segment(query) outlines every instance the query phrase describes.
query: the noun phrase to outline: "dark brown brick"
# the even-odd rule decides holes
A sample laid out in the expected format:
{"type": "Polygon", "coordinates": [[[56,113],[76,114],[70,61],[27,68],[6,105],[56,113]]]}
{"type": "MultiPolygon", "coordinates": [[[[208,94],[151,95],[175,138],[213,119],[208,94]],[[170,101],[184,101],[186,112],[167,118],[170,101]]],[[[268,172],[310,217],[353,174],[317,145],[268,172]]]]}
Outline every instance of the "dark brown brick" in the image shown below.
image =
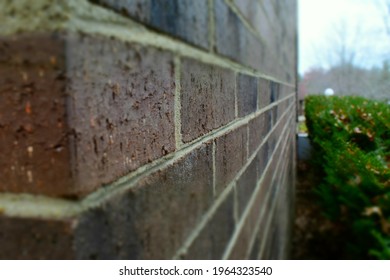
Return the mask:
{"type": "Polygon", "coordinates": [[[248,125],[249,129],[249,156],[253,154],[259,146],[264,139],[268,132],[267,130],[268,126],[266,122],[265,113],[262,113],[262,114],[251,120],[248,125]]]}
{"type": "Polygon", "coordinates": [[[154,49],[99,37],[73,37],[68,40],[68,77],[71,81],[67,89],[73,98],[69,108],[69,123],[75,133],[73,154],[75,175],[77,182],[83,192],[91,191],[101,184],[108,183],[120,177],[146,163],[150,162],[175,150],[173,107],[173,98],[175,90],[173,60],[171,54],[154,49]]]}
{"type": "Polygon", "coordinates": [[[257,79],[256,77],[250,76],[243,74],[239,74],[237,77],[237,94],[238,116],[243,117],[247,115],[256,111],[257,107],[257,95],[258,97],[257,79]]]}
{"type": "Polygon", "coordinates": [[[240,63],[259,70],[265,58],[265,47],[262,42],[251,33],[245,26],[240,19],[228,6],[223,0],[216,0],[214,3],[215,31],[216,37],[215,39],[216,43],[216,49],[217,53],[224,55],[240,63]],[[224,31],[229,30],[229,33],[224,31]]]}
{"type": "Polygon", "coordinates": [[[208,36],[209,29],[208,26],[208,4],[207,0],[199,0],[195,1],[189,0],[129,0],[125,1],[107,0],[89,0],[98,3],[123,14],[124,14],[153,28],[166,33],[172,36],[177,37],[187,42],[206,49],[209,47],[208,36]]]}
{"type": "Polygon", "coordinates": [[[224,135],[219,137],[215,140],[216,146],[216,152],[215,156],[216,162],[216,194],[218,195],[234,178],[238,172],[244,165],[247,159],[247,126],[243,126],[231,131],[224,135]]]}
{"type": "Polygon", "coordinates": [[[267,15],[262,7],[262,3],[257,1],[248,1],[234,0],[235,5],[237,6],[242,14],[250,24],[258,33],[262,38],[266,38],[270,41],[274,36],[274,28],[271,24],[269,20],[269,15],[267,15]]]}
{"type": "Polygon", "coordinates": [[[237,181],[236,185],[237,199],[237,212],[239,218],[243,213],[248,204],[251,197],[256,186],[258,175],[259,170],[258,161],[255,159],[252,161],[244,172],[237,181]]]}
{"type": "Polygon", "coordinates": [[[55,195],[71,193],[73,182],[69,150],[72,133],[68,127],[66,109],[69,98],[66,91],[65,68],[64,39],[59,36],[39,35],[23,35],[16,37],[0,38],[0,147],[2,147],[2,153],[0,157],[0,191],[40,193],[55,195]]]}
{"type": "Polygon", "coordinates": [[[280,93],[280,84],[276,83],[277,82],[270,81],[270,85],[269,83],[270,89],[270,103],[274,103],[274,102],[278,101],[280,93]]]}
{"type": "Polygon", "coordinates": [[[170,259],[199,222],[206,211],[211,205],[213,192],[212,181],[212,145],[208,144],[200,147],[165,169],[154,173],[140,181],[136,186],[113,198],[107,203],[91,210],[82,217],[79,224],[76,242],[78,253],[77,257],[83,259],[95,258],[102,259],[170,259]]]}
{"type": "Polygon", "coordinates": [[[183,141],[188,142],[197,138],[209,132],[214,129],[226,124],[234,119],[234,90],[235,84],[233,71],[207,64],[202,63],[194,60],[186,58],[182,60],[181,73],[181,117],[182,125],[181,129],[183,141]]]}
{"type": "Polygon", "coordinates": [[[0,216],[0,259],[51,259],[72,259],[75,257],[73,243],[74,233],[73,231],[76,225],[75,220],[58,220],[33,218],[11,217],[0,216]]]}
{"type": "Polygon", "coordinates": [[[258,108],[261,109],[269,105],[270,103],[270,81],[263,78],[259,78],[258,86],[259,92],[259,103],[258,108]]]}
{"type": "Polygon", "coordinates": [[[173,115],[173,99],[175,88],[172,56],[168,53],[154,49],[149,49],[108,38],[58,34],[46,35],[29,35],[4,39],[0,43],[2,50],[0,56],[0,145],[7,148],[0,160],[0,191],[37,193],[55,196],[79,196],[94,190],[103,184],[109,183],[144,164],[163,156],[175,150],[173,115]]]}
{"type": "Polygon", "coordinates": [[[181,257],[184,259],[221,259],[228,243],[233,234],[235,226],[234,223],[234,205],[233,207],[234,199],[233,193],[232,191],[216,211],[213,216],[194,241],[184,256],[181,257]]]}
{"type": "Polygon", "coordinates": [[[244,259],[248,258],[251,250],[250,246],[256,230],[256,227],[260,221],[260,227],[263,227],[265,222],[266,222],[269,208],[265,206],[268,187],[271,183],[273,172],[272,170],[268,170],[268,171],[264,176],[264,178],[257,193],[253,193],[253,189],[251,195],[255,196],[255,200],[247,215],[243,226],[229,257],[229,259],[244,259]]]}

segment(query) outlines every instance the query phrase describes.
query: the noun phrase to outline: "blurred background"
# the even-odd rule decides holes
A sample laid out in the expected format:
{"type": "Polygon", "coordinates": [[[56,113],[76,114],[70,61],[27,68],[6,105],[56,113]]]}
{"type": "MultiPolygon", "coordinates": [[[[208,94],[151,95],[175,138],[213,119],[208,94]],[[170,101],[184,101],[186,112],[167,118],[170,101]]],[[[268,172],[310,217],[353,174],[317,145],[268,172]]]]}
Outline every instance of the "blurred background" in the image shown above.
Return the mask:
{"type": "Polygon", "coordinates": [[[390,102],[390,0],[299,0],[299,99],[302,100],[306,95],[314,93],[324,93],[326,89],[333,89],[329,92],[338,95],[353,95],[382,100],[390,102]]]}

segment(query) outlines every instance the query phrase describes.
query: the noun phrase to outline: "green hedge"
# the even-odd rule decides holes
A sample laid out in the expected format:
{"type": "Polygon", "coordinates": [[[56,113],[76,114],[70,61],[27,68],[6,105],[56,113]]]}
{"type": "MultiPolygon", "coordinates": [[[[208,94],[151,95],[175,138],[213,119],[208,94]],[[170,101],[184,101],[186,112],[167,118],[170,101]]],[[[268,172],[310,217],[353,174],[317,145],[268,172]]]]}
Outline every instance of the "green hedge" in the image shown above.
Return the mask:
{"type": "Polygon", "coordinates": [[[309,136],[313,146],[313,162],[321,179],[321,183],[315,187],[320,203],[326,216],[333,222],[333,226],[345,240],[343,248],[343,258],[351,258],[364,259],[369,258],[390,259],[390,108],[387,104],[358,97],[344,97],[308,96],[305,101],[305,112],[309,136]]]}

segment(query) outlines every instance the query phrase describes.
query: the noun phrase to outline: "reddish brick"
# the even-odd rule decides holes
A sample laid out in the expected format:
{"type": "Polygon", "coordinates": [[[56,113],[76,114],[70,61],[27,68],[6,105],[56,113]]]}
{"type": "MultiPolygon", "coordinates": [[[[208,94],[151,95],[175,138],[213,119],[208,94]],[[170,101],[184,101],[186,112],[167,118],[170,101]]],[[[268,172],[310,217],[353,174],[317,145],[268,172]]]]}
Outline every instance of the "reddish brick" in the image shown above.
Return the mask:
{"type": "Polygon", "coordinates": [[[222,126],[233,120],[235,111],[234,106],[234,94],[235,80],[234,73],[230,70],[207,64],[202,63],[194,60],[186,58],[182,60],[181,71],[181,118],[182,124],[181,131],[183,135],[183,141],[188,142],[209,132],[214,129],[222,126]]]}
{"type": "Polygon", "coordinates": [[[111,199],[107,203],[85,213],[81,219],[77,231],[76,246],[78,250],[77,258],[86,259],[92,258],[107,259],[171,259],[211,205],[213,192],[212,181],[212,144],[207,144],[200,147],[163,170],[158,171],[143,179],[135,186],[111,199]]]}
{"type": "Polygon", "coordinates": [[[19,37],[0,38],[0,147],[2,147],[2,153],[0,157],[0,192],[19,192],[42,193],[52,195],[59,195],[71,193],[73,182],[69,150],[72,131],[68,128],[66,107],[69,99],[66,90],[64,40],[61,36],[51,35],[20,35],[19,37]]]}
{"type": "Polygon", "coordinates": [[[231,131],[224,135],[219,137],[215,140],[216,146],[216,152],[215,157],[216,163],[216,194],[218,195],[234,178],[238,172],[244,165],[247,159],[247,127],[246,125],[231,131]]]}
{"type": "Polygon", "coordinates": [[[257,79],[258,78],[242,74],[237,75],[237,94],[238,116],[243,117],[247,115],[256,111],[257,107],[257,98],[258,94],[257,83],[257,79]]]}
{"type": "Polygon", "coordinates": [[[73,259],[75,255],[73,244],[74,233],[73,231],[76,225],[75,221],[71,220],[50,220],[33,218],[11,217],[0,216],[0,259],[73,259]]]}
{"type": "Polygon", "coordinates": [[[79,196],[94,190],[103,184],[109,183],[144,164],[163,156],[175,150],[173,115],[173,97],[175,88],[172,56],[168,53],[102,37],[52,34],[54,35],[33,35],[2,39],[1,45],[0,66],[0,146],[7,147],[5,156],[0,157],[0,187],[0,191],[37,193],[55,196],[79,196]]]}

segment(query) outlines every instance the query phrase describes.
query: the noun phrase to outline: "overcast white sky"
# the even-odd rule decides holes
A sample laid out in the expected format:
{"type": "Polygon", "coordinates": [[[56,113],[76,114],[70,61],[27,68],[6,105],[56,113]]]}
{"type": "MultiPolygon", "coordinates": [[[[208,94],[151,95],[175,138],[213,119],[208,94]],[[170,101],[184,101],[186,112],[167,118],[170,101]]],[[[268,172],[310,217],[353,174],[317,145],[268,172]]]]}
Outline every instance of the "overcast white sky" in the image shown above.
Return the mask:
{"type": "Polygon", "coordinates": [[[355,62],[366,67],[371,67],[374,65],[381,65],[384,58],[389,58],[390,42],[390,38],[386,35],[383,20],[383,12],[381,8],[382,0],[298,0],[299,10],[299,73],[303,73],[312,67],[320,65],[324,67],[328,67],[330,62],[330,55],[332,47],[332,41],[337,41],[337,36],[335,30],[341,26],[344,21],[347,44],[355,53],[355,62]]]}

